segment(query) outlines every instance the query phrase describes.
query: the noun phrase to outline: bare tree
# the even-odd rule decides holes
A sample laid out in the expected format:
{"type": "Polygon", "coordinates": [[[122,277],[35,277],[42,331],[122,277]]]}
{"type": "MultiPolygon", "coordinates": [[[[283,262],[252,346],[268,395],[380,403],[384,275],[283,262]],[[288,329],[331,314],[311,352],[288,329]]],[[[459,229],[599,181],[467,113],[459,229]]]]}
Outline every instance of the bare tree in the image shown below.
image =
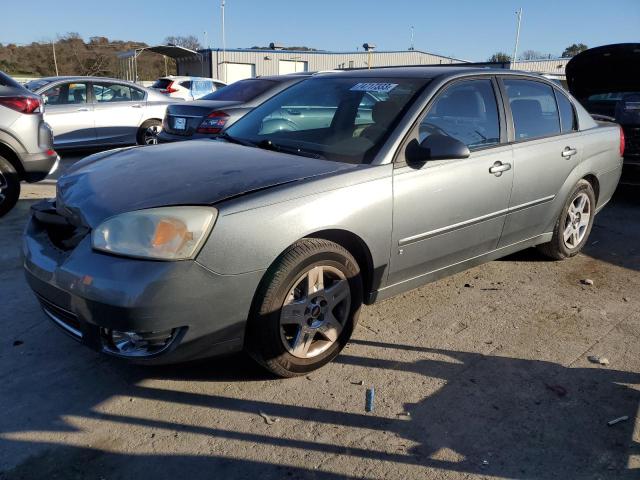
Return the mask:
{"type": "Polygon", "coordinates": [[[198,50],[202,48],[202,47],[197,37],[193,35],[187,36],[169,36],[165,38],[164,43],[167,44],[171,44],[182,47],[187,48],[191,50],[198,50]]]}

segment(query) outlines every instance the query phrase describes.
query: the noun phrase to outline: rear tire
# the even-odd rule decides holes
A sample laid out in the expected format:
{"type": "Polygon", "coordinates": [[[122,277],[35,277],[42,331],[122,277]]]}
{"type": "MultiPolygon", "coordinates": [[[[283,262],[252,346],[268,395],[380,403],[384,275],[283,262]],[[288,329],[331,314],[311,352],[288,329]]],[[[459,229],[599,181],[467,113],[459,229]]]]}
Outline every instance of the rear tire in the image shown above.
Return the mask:
{"type": "Polygon", "coordinates": [[[259,363],[273,373],[282,377],[292,377],[306,374],[321,367],[335,358],[347,343],[357,322],[363,296],[362,280],[358,264],[350,253],[338,244],[326,240],[309,238],[297,242],[287,249],[268,270],[256,294],[247,328],[245,347],[250,355],[259,363]]]}
{"type": "Polygon", "coordinates": [[[154,145],[158,143],[157,137],[162,129],[162,122],[156,119],[152,119],[144,122],[139,129],[137,135],[137,145],[154,145]]]}
{"type": "Polygon", "coordinates": [[[587,241],[593,225],[596,204],[595,195],[592,185],[587,180],[580,180],[571,192],[555,225],[551,241],[537,247],[540,252],[553,259],[560,260],[575,256],[581,251],[587,241]]]}
{"type": "Polygon", "coordinates": [[[0,217],[4,216],[7,213],[13,208],[19,199],[21,186],[19,175],[11,163],[3,157],[0,156],[0,217]]]}

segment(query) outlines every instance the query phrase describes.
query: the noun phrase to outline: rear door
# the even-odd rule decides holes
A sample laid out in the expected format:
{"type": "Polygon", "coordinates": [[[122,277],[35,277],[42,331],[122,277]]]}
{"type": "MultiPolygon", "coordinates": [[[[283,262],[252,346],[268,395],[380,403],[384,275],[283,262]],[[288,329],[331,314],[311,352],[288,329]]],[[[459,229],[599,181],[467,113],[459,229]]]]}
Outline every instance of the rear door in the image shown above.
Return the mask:
{"type": "Polygon", "coordinates": [[[407,139],[404,148],[413,138],[420,142],[430,135],[436,133],[448,135],[466,144],[472,153],[465,159],[427,161],[421,165],[404,164],[405,153],[401,150],[393,176],[394,204],[391,262],[389,282],[393,284],[434,272],[491,251],[497,246],[503,227],[513,179],[511,164],[511,146],[506,143],[507,138],[504,126],[504,114],[497,93],[497,83],[491,77],[454,81],[438,95],[407,139]]]}
{"type": "Polygon", "coordinates": [[[52,127],[54,134],[54,147],[59,148],[68,148],[92,145],[96,137],[93,106],[88,100],[89,86],[84,82],[63,82],[50,87],[42,93],[45,104],[44,120],[52,127]]]}
{"type": "Polygon", "coordinates": [[[136,136],[138,128],[142,121],[145,108],[145,98],[146,94],[142,91],[128,85],[108,82],[93,82],[92,87],[95,116],[96,144],[131,144],[136,143],[136,136]]]}
{"type": "Polygon", "coordinates": [[[553,221],[554,202],[564,202],[565,199],[555,197],[571,172],[580,161],[582,144],[577,132],[577,122],[574,108],[566,96],[558,89],[545,82],[509,76],[501,79],[506,112],[510,115],[509,133],[513,148],[514,175],[513,190],[500,246],[510,245],[542,234],[553,221]]]}

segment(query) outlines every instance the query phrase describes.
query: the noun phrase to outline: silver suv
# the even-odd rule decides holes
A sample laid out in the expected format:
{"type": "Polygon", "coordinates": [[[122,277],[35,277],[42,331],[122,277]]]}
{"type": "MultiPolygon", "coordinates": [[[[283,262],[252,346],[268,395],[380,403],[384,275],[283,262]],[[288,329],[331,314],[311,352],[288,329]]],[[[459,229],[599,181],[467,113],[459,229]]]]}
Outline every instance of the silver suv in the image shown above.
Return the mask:
{"type": "Polygon", "coordinates": [[[52,169],[58,157],[53,147],[53,138],[52,129],[43,121],[43,107],[40,97],[23,87],[10,77],[0,71],[0,217],[7,213],[17,202],[20,192],[20,181],[35,182],[44,179],[52,169]]]}

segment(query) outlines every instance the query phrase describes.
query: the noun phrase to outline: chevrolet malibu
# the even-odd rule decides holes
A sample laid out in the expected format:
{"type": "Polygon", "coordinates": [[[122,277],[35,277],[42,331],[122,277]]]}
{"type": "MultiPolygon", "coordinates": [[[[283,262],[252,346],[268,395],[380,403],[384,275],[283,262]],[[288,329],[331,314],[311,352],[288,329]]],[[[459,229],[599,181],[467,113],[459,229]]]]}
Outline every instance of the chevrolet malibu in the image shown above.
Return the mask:
{"type": "Polygon", "coordinates": [[[244,350],[273,373],[284,377],[304,374],[332,360],[347,343],[355,327],[361,307],[472,266],[533,246],[554,260],[575,256],[585,245],[597,213],[609,202],[621,173],[623,142],[618,125],[596,122],[568,93],[542,77],[517,72],[453,67],[414,67],[379,69],[322,74],[299,83],[266,101],[232,126],[219,139],[116,150],[92,155],[74,165],[58,182],[56,198],[34,205],[23,241],[25,275],[49,318],[69,335],[101,352],[145,363],[170,363],[244,350]],[[300,111],[300,118],[292,128],[283,111],[300,111]],[[310,105],[322,105],[321,114],[305,107],[310,105]]]}

